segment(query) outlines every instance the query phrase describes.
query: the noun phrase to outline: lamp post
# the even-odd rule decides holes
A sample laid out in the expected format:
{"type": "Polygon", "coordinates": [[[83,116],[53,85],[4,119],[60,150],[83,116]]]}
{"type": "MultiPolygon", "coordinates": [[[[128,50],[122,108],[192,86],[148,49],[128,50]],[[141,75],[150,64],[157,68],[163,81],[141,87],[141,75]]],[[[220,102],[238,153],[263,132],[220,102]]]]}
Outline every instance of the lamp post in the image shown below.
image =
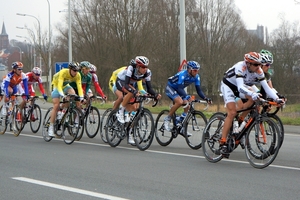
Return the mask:
{"type": "Polygon", "coordinates": [[[69,27],[68,34],[68,38],[69,54],[69,63],[72,62],[72,35],[71,20],[71,4],[70,0],[68,0],[68,10],[69,20],[68,29],[69,27]]]}
{"type": "Polygon", "coordinates": [[[31,52],[30,50],[31,54],[31,60],[32,58],[32,45],[33,47],[33,67],[37,66],[36,65],[36,58],[35,49],[35,45],[33,44],[32,43],[30,39],[26,37],[22,36],[16,35],[16,37],[27,39],[29,42],[30,40],[31,46],[31,52]]]}
{"type": "Polygon", "coordinates": [[[38,66],[36,64],[36,48],[35,50],[36,46],[36,41],[35,43],[36,40],[34,32],[30,29],[26,27],[17,27],[15,28],[21,29],[25,29],[29,31],[29,33],[30,31],[33,37],[33,39],[34,43],[33,41],[34,45],[34,63],[33,67],[34,67],[38,66]]]}
{"type": "MultiPolygon", "coordinates": [[[[41,31],[40,22],[38,18],[32,15],[19,13],[16,13],[17,15],[22,16],[27,16],[35,18],[37,20],[39,28],[39,35],[38,33],[39,39],[39,47],[40,53],[41,51],[41,31]]],[[[41,53],[40,54],[40,69],[41,67],[41,53]]]]}
{"type": "Polygon", "coordinates": [[[52,75],[51,54],[51,25],[50,21],[51,23],[50,16],[50,4],[49,0],[47,0],[48,4],[48,11],[49,17],[48,15],[49,20],[48,24],[49,28],[49,34],[48,38],[49,36],[48,43],[49,41],[48,48],[48,70],[49,68],[48,83],[49,85],[48,86],[49,94],[51,94],[51,89],[52,75]]]}

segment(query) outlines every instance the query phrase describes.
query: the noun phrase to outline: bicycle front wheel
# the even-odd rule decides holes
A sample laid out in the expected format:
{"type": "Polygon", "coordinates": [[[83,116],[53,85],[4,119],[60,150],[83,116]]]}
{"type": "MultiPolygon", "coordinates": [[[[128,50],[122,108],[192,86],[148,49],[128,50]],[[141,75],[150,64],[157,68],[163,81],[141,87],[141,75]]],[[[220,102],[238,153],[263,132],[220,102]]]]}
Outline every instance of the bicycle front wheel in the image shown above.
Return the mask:
{"type": "Polygon", "coordinates": [[[43,122],[42,129],[42,133],[43,139],[47,142],[51,141],[52,139],[53,138],[48,135],[48,131],[50,124],[50,120],[51,114],[53,107],[52,107],[50,108],[49,108],[44,117],[43,122]]]}
{"type": "Polygon", "coordinates": [[[63,139],[66,144],[72,144],[75,140],[76,139],[80,129],[80,122],[81,110],[80,110],[76,108],[71,108],[73,109],[68,109],[67,113],[65,115],[62,120],[63,127],[62,136],[63,139]]]}
{"type": "Polygon", "coordinates": [[[166,146],[170,144],[172,142],[173,138],[172,133],[166,130],[165,131],[164,122],[164,118],[168,116],[169,110],[162,110],[158,115],[155,122],[155,136],[158,143],[162,146],[166,146]]]}
{"type": "Polygon", "coordinates": [[[202,112],[198,111],[192,111],[194,112],[190,115],[188,117],[184,126],[184,133],[186,141],[189,147],[196,150],[197,149],[201,148],[202,137],[203,131],[207,123],[207,120],[205,116],[202,112]]]}
{"type": "Polygon", "coordinates": [[[31,130],[33,133],[37,133],[38,132],[41,125],[41,121],[42,117],[41,110],[39,106],[40,105],[34,104],[33,107],[32,111],[29,117],[30,117],[30,126],[31,130]]]}
{"type": "Polygon", "coordinates": [[[280,132],[280,137],[281,141],[279,145],[279,148],[281,148],[284,138],[284,128],[283,124],[281,120],[277,115],[271,114],[269,115],[268,113],[268,117],[270,117],[277,125],[280,132]]]}
{"type": "Polygon", "coordinates": [[[112,110],[112,108],[108,108],[102,115],[100,125],[100,136],[103,142],[106,143],[107,143],[107,141],[105,131],[105,125],[107,118],[112,110]]]}
{"type": "Polygon", "coordinates": [[[281,134],[276,123],[268,117],[263,117],[259,120],[254,122],[249,128],[246,135],[245,150],[246,157],[250,164],[254,167],[260,169],[264,168],[270,165],[275,159],[279,151],[279,146],[281,142],[280,134],[281,134]]]}
{"type": "Polygon", "coordinates": [[[13,132],[14,136],[19,136],[19,135],[25,126],[27,120],[27,116],[25,114],[25,108],[21,109],[20,106],[15,106],[14,111],[15,109],[14,114],[14,115],[13,119],[14,117],[13,132]]]}
{"type": "Polygon", "coordinates": [[[154,125],[154,121],[153,117],[151,113],[148,109],[144,108],[138,119],[135,122],[133,131],[135,143],[138,148],[139,149],[143,151],[149,148],[152,143],[154,135],[154,129],[155,131],[154,125]]]}
{"type": "Polygon", "coordinates": [[[210,162],[215,163],[220,161],[223,157],[220,153],[219,148],[220,144],[219,143],[220,138],[221,140],[222,133],[225,117],[224,115],[215,115],[215,116],[211,118],[205,127],[202,136],[202,148],[205,158],[210,162]]]}
{"type": "Polygon", "coordinates": [[[94,138],[97,134],[99,130],[100,124],[100,113],[98,109],[96,107],[92,106],[91,105],[89,112],[86,117],[85,120],[85,127],[86,133],[89,138],[94,138]]]}

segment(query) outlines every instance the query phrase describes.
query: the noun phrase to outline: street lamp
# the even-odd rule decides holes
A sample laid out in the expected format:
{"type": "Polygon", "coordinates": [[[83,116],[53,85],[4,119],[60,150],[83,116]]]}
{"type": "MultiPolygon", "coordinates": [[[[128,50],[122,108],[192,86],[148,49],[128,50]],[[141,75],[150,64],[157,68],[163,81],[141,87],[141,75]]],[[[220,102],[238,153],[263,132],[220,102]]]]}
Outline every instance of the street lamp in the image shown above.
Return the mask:
{"type": "MultiPolygon", "coordinates": [[[[36,58],[35,49],[35,45],[33,44],[32,43],[30,39],[26,37],[22,36],[16,35],[16,37],[23,38],[29,41],[30,41],[31,45],[31,51],[30,49],[31,55],[31,60],[32,58],[32,45],[33,47],[33,67],[37,66],[36,65],[36,58]]],[[[31,61],[32,63],[32,60],[31,61]]]]}
{"type": "Polygon", "coordinates": [[[72,34],[71,19],[71,4],[70,0],[68,0],[68,10],[69,20],[68,29],[69,27],[68,34],[68,38],[69,36],[68,40],[69,44],[68,43],[69,49],[69,63],[72,62],[72,34]]]}
{"type": "MultiPolygon", "coordinates": [[[[29,31],[29,33],[30,31],[33,37],[34,43],[34,66],[32,67],[34,67],[38,66],[36,64],[36,48],[35,50],[36,46],[36,40],[34,32],[30,29],[26,27],[17,27],[15,28],[21,29],[25,29],[29,31]]],[[[41,64],[40,62],[40,66],[41,68],[41,64]]]]}
{"type": "Polygon", "coordinates": [[[47,0],[48,4],[48,11],[49,17],[48,15],[49,21],[49,37],[48,41],[49,39],[48,50],[48,65],[49,71],[48,80],[49,78],[48,82],[49,86],[48,84],[49,95],[51,93],[51,89],[52,75],[51,59],[51,25],[50,21],[51,23],[50,16],[50,4],[49,0],[47,0]]]}
{"type": "MultiPolygon", "coordinates": [[[[17,15],[22,16],[26,16],[35,18],[37,20],[39,28],[39,47],[40,53],[41,51],[41,31],[40,22],[38,18],[32,15],[19,13],[16,13],[17,15]]],[[[41,53],[40,54],[40,68],[41,66],[41,53]]]]}

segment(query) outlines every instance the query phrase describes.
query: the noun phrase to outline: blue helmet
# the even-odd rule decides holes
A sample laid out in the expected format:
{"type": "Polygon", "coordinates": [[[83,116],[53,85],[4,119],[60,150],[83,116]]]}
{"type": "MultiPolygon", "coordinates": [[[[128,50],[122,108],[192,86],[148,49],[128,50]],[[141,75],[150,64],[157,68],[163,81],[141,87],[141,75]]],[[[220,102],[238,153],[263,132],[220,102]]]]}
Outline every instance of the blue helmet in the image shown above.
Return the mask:
{"type": "Polygon", "coordinates": [[[188,61],[187,63],[187,67],[188,69],[199,70],[200,68],[200,64],[198,62],[194,61],[188,61]]]}

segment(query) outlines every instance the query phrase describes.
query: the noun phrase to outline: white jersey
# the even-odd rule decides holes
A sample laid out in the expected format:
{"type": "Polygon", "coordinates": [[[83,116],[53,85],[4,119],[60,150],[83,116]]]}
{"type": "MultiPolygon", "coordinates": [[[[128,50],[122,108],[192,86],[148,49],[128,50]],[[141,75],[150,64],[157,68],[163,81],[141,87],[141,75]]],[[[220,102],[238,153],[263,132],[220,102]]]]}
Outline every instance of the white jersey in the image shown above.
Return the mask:
{"type": "Polygon", "coordinates": [[[237,63],[232,67],[226,71],[223,81],[223,83],[227,85],[234,92],[236,92],[244,94],[250,96],[253,92],[254,91],[248,89],[250,88],[246,85],[251,86],[258,83],[262,85],[266,92],[271,98],[275,99],[279,98],[278,97],[275,92],[271,90],[271,89],[266,82],[264,73],[260,66],[257,72],[250,72],[247,67],[245,61],[242,61],[237,63]]]}
{"type": "Polygon", "coordinates": [[[119,79],[125,81],[125,77],[127,76],[130,77],[130,84],[134,84],[136,82],[140,80],[151,81],[151,72],[148,68],[145,74],[138,75],[138,69],[130,65],[126,68],[118,73],[118,75],[117,75],[119,79]]]}

